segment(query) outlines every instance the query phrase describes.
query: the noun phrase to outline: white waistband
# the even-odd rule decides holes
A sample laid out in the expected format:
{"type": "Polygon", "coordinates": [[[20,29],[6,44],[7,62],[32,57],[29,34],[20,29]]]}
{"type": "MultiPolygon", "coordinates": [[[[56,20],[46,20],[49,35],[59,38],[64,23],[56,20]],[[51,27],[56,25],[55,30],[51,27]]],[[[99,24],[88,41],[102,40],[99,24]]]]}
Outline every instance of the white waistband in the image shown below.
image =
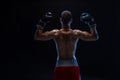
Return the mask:
{"type": "Polygon", "coordinates": [[[78,66],[77,60],[57,60],[56,65],[56,67],[61,66],[78,66]]]}

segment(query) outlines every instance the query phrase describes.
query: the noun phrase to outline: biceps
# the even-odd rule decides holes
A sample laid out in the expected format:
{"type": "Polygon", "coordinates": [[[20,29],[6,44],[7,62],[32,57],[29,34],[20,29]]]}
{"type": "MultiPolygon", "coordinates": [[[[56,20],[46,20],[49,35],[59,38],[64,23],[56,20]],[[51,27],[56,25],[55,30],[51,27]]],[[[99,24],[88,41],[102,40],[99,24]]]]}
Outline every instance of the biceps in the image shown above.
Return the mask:
{"type": "Polygon", "coordinates": [[[53,36],[48,32],[44,32],[46,33],[42,33],[38,35],[37,40],[45,41],[53,39],[53,36]]]}
{"type": "Polygon", "coordinates": [[[90,41],[92,39],[92,35],[88,32],[84,31],[84,32],[79,33],[79,38],[86,41],[90,41]]]}
{"type": "Polygon", "coordinates": [[[43,40],[50,40],[54,38],[54,35],[48,32],[47,32],[43,34],[42,33],[41,38],[43,40]]]}

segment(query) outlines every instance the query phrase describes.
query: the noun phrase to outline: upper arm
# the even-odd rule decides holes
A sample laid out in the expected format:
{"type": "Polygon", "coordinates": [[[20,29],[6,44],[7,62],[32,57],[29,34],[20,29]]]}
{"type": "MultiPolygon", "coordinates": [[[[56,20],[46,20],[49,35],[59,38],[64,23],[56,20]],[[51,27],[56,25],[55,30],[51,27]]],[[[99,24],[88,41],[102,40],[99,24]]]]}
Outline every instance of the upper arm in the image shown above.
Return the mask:
{"type": "Polygon", "coordinates": [[[42,33],[38,33],[37,41],[38,40],[40,40],[45,41],[50,40],[55,38],[56,34],[58,31],[57,29],[53,29],[55,30],[47,31],[42,33]]]}
{"type": "Polygon", "coordinates": [[[96,40],[96,35],[95,37],[94,33],[92,33],[85,31],[78,30],[74,30],[74,32],[76,36],[77,37],[81,39],[81,40],[88,41],[92,41],[96,40]]]}

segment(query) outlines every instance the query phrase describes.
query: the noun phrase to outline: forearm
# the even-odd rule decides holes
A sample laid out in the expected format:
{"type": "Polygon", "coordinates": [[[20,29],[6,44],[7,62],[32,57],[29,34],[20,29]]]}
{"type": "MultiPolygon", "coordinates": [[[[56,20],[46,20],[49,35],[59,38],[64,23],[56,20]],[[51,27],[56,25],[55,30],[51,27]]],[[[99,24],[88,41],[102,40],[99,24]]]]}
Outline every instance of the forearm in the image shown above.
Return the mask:
{"type": "Polygon", "coordinates": [[[95,40],[99,39],[99,36],[96,28],[96,24],[94,27],[90,27],[90,31],[91,37],[94,41],[95,40]]]}
{"type": "Polygon", "coordinates": [[[97,24],[95,22],[93,17],[91,16],[89,16],[91,15],[87,13],[83,13],[81,17],[81,21],[82,21],[89,26],[90,30],[90,33],[87,34],[87,31],[86,33],[87,37],[91,40],[97,40],[98,39],[98,35],[97,28],[96,30],[97,24]]]}
{"type": "Polygon", "coordinates": [[[43,28],[42,30],[39,26],[39,29],[38,27],[35,33],[34,38],[35,40],[39,40],[44,41],[50,40],[54,38],[54,35],[55,31],[54,30],[52,31],[47,31],[43,32],[43,28]]]}
{"type": "Polygon", "coordinates": [[[50,34],[50,32],[49,31],[43,32],[44,31],[44,27],[46,27],[46,24],[50,22],[48,21],[50,21],[52,17],[52,13],[50,12],[49,12],[44,15],[43,16],[38,22],[36,26],[37,28],[36,33],[35,31],[34,39],[37,40],[42,40],[43,41],[51,39],[50,34]],[[49,39],[49,37],[50,37],[50,38],[49,39]]]}
{"type": "Polygon", "coordinates": [[[96,41],[99,37],[98,38],[98,33],[96,27],[89,27],[90,29],[89,33],[88,31],[84,31],[80,32],[80,37],[82,40],[89,41],[96,41]]]}

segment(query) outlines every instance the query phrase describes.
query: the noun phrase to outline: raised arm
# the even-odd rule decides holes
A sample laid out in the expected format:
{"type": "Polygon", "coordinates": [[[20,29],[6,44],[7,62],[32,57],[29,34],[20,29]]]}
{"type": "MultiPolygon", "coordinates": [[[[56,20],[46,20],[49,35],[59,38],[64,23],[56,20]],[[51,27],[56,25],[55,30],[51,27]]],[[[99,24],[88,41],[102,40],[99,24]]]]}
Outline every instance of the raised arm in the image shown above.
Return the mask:
{"type": "Polygon", "coordinates": [[[96,29],[96,27],[94,28],[90,28],[90,32],[78,30],[74,30],[76,36],[82,40],[87,41],[94,41],[98,39],[99,38],[98,33],[96,29]]]}
{"type": "Polygon", "coordinates": [[[80,17],[80,20],[89,26],[90,30],[90,32],[85,31],[75,30],[76,35],[81,39],[87,41],[94,41],[98,39],[99,38],[98,33],[96,27],[97,26],[95,22],[93,17],[89,16],[91,15],[87,13],[82,13],[80,17]]]}
{"type": "MultiPolygon", "coordinates": [[[[56,29],[50,31],[42,32],[44,31],[40,28],[38,28],[35,33],[34,38],[36,40],[46,41],[49,40],[54,39],[58,30],[56,29]]],[[[38,26],[39,26],[39,25],[38,24],[38,26]]]]}
{"type": "Polygon", "coordinates": [[[46,14],[42,16],[42,18],[38,21],[37,26],[36,24],[37,29],[35,33],[34,38],[36,40],[40,40],[45,41],[50,40],[54,38],[55,38],[55,34],[56,34],[58,30],[55,29],[50,31],[43,32],[43,30],[46,25],[46,24],[50,22],[52,18],[52,13],[51,12],[47,12],[46,14]]]}

